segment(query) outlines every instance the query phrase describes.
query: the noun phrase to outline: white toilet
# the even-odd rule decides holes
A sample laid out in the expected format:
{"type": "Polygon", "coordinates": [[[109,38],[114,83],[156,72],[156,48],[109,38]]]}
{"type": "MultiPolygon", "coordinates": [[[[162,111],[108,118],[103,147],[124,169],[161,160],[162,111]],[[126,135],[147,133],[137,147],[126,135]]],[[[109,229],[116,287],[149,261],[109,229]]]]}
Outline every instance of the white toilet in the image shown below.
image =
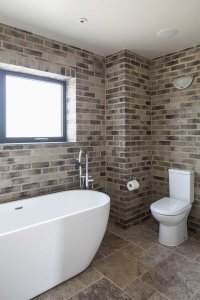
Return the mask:
{"type": "Polygon", "coordinates": [[[151,204],[151,207],[150,207],[152,214],[159,223],[159,243],[169,246],[176,246],[181,243],[188,238],[187,225],[187,219],[193,203],[194,201],[194,172],[174,169],[169,169],[169,189],[170,197],[165,197],[151,204]]]}

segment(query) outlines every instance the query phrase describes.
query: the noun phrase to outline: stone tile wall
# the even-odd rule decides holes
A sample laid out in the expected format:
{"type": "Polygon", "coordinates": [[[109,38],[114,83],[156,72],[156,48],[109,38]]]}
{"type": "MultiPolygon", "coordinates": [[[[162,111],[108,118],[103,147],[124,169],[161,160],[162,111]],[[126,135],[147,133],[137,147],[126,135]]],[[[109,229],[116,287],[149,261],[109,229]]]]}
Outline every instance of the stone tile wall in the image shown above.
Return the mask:
{"type": "MultiPolygon", "coordinates": [[[[105,82],[104,76],[105,72],[105,61],[104,57],[61,43],[21,30],[1,24],[0,27],[0,63],[10,64],[27,68],[58,74],[63,76],[75,78],[76,84],[69,86],[68,103],[73,101],[76,91],[76,123],[74,125],[68,117],[68,129],[72,129],[76,125],[77,129],[77,143],[38,144],[16,145],[0,145],[0,203],[48,193],[79,187],[78,171],[75,167],[75,160],[78,155],[80,147],[84,147],[88,149],[90,157],[90,168],[89,173],[93,176],[95,189],[104,190],[105,182],[105,82]]],[[[72,141],[71,130],[67,130],[72,141]]]]}
{"type": "Polygon", "coordinates": [[[151,199],[151,158],[150,113],[150,79],[149,75],[150,69],[150,61],[129,51],[125,50],[106,58],[106,151],[107,173],[107,179],[106,190],[112,198],[111,214],[115,221],[124,227],[127,227],[145,218],[149,213],[149,203],[151,199]],[[133,192],[129,192],[126,186],[127,182],[134,177],[139,181],[140,188],[133,192]]]}
{"type": "Polygon", "coordinates": [[[200,46],[185,50],[156,59],[151,61],[151,92],[152,114],[152,144],[153,148],[152,159],[152,185],[153,201],[159,199],[168,193],[168,168],[175,168],[186,169],[195,171],[195,200],[189,218],[189,227],[194,231],[200,231],[200,46]],[[182,90],[177,90],[172,84],[172,80],[178,76],[193,75],[194,79],[190,87],[182,90]]]}

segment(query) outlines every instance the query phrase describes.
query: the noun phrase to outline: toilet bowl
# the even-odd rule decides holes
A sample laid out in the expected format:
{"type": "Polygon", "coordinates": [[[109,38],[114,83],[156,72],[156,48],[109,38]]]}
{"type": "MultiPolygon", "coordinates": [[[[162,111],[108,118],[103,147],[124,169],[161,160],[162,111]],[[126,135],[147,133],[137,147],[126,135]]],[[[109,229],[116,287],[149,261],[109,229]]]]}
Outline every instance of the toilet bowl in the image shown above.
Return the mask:
{"type": "Polygon", "coordinates": [[[181,243],[188,238],[187,225],[187,219],[192,206],[192,202],[194,201],[194,175],[193,171],[187,171],[171,169],[169,171],[169,179],[170,197],[165,197],[151,204],[150,208],[153,216],[159,223],[159,242],[165,245],[170,246],[176,246],[181,243]]]}
{"type": "Polygon", "coordinates": [[[191,204],[186,204],[182,201],[177,199],[169,198],[165,197],[153,203],[150,208],[153,216],[159,223],[159,243],[169,246],[176,246],[181,243],[188,238],[187,227],[187,218],[189,213],[191,209],[191,204]]]}

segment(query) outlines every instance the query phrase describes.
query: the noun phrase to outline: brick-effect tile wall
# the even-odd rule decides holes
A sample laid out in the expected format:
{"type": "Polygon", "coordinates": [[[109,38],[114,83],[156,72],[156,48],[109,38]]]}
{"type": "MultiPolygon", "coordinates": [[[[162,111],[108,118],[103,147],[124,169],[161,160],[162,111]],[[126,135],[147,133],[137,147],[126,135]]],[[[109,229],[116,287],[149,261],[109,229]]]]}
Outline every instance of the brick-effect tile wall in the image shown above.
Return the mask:
{"type": "Polygon", "coordinates": [[[200,138],[200,46],[192,48],[185,50],[153,60],[151,62],[151,91],[152,113],[152,141],[153,147],[152,168],[153,186],[152,190],[153,194],[153,201],[154,201],[168,194],[168,168],[177,168],[191,170],[195,170],[195,200],[189,218],[189,228],[196,232],[200,230],[200,138]],[[182,90],[177,90],[172,84],[172,80],[178,76],[193,75],[194,79],[190,87],[182,90]]]}
{"type": "Polygon", "coordinates": [[[106,60],[106,150],[107,180],[106,189],[111,198],[111,215],[120,226],[127,227],[138,222],[146,217],[149,213],[149,205],[151,198],[151,152],[150,119],[150,79],[149,75],[150,61],[129,51],[125,50],[107,57],[106,60]],[[126,184],[133,176],[139,181],[140,187],[138,190],[131,192],[127,190],[126,184]]]}
{"type": "MultiPolygon", "coordinates": [[[[75,160],[81,147],[87,148],[89,152],[89,173],[93,176],[95,189],[104,190],[105,182],[105,81],[104,77],[105,71],[105,58],[90,52],[55,41],[21,30],[6,25],[0,24],[0,63],[10,64],[72,77],[76,77],[76,87],[77,143],[38,144],[16,145],[0,145],[0,203],[48,193],[79,187],[78,171],[75,167],[75,160]]],[[[72,101],[69,97],[68,101],[72,101]]]]}
{"type": "Polygon", "coordinates": [[[99,190],[106,190],[112,198],[111,215],[120,226],[127,227],[145,218],[149,212],[149,201],[154,201],[168,193],[168,168],[172,167],[195,170],[195,201],[189,219],[189,227],[195,231],[200,231],[199,168],[199,119],[200,114],[199,97],[200,47],[196,47],[159,58],[151,61],[128,51],[122,51],[106,58],[106,70],[105,66],[105,58],[81,49],[5,25],[0,24],[0,62],[53,73],[76,78],[76,87],[77,143],[69,143],[26,145],[0,145],[0,202],[3,202],[79,187],[78,171],[75,167],[75,160],[81,147],[86,147],[90,154],[90,172],[95,181],[95,188],[99,190]],[[195,76],[194,82],[188,89],[181,91],[176,90],[172,85],[172,79],[184,74],[191,74],[195,76]],[[127,192],[126,183],[131,176],[135,176],[140,184],[140,189],[134,192],[127,192]],[[151,158],[152,164],[153,188],[151,186],[151,158]],[[151,140],[153,148],[153,156],[151,152],[151,140]],[[150,129],[150,110],[152,125],[150,129]],[[106,134],[105,131],[105,115],[106,117],[106,134]],[[105,86],[105,73],[106,75],[106,89],[105,86]]]}

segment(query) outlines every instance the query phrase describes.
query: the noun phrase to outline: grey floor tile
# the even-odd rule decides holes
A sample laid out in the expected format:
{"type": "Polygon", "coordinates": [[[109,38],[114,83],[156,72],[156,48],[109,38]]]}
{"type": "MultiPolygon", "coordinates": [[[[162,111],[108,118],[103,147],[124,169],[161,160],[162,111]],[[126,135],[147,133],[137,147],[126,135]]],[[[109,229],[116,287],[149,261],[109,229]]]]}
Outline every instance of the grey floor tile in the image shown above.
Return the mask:
{"type": "Polygon", "coordinates": [[[105,257],[100,253],[98,252],[100,251],[98,251],[95,256],[92,262],[92,264],[102,259],[103,258],[105,257]]]}
{"type": "Polygon", "coordinates": [[[90,267],[89,267],[83,272],[76,276],[78,277],[78,278],[81,282],[82,283],[87,286],[92,284],[103,277],[103,276],[96,268],[91,265],[90,267]]]}
{"type": "Polygon", "coordinates": [[[103,277],[103,275],[97,270],[92,266],[88,268],[83,272],[61,284],[52,289],[51,289],[37,297],[34,298],[34,300],[65,300],[69,298],[73,295],[82,290],[86,288],[86,286],[93,284],[95,282],[103,277]]]}
{"type": "Polygon", "coordinates": [[[141,254],[143,250],[140,248],[134,245],[130,245],[128,246],[123,248],[100,261],[95,264],[95,267],[104,275],[109,279],[120,287],[122,288],[129,284],[129,283],[148,270],[148,267],[146,266],[142,263],[136,260],[135,257],[141,254]]]}
{"type": "Polygon", "coordinates": [[[192,233],[194,232],[189,231],[188,233],[189,237],[195,240],[200,241],[200,234],[192,233]]]}
{"type": "Polygon", "coordinates": [[[136,258],[148,266],[152,267],[161,261],[172,253],[172,250],[168,247],[164,246],[160,244],[156,244],[156,245],[149,249],[144,252],[144,254],[136,258]]]}
{"type": "Polygon", "coordinates": [[[175,253],[173,253],[168,257],[158,264],[152,269],[148,272],[143,275],[142,278],[143,281],[146,282],[163,294],[173,299],[180,300],[187,300],[198,290],[200,283],[200,265],[185,258],[175,253]]]}
{"type": "Polygon", "coordinates": [[[152,217],[151,217],[145,221],[140,224],[146,228],[146,229],[154,231],[158,233],[159,231],[159,223],[152,217]]]}
{"type": "Polygon", "coordinates": [[[128,238],[130,241],[141,247],[145,249],[149,249],[150,248],[156,244],[158,240],[158,234],[155,232],[147,229],[140,225],[135,225],[137,226],[134,226],[128,238]]]}
{"type": "Polygon", "coordinates": [[[189,239],[180,245],[174,248],[164,246],[158,243],[157,225],[153,219],[149,219],[143,223],[136,225],[126,230],[119,227],[112,223],[108,225],[109,230],[106,234],[98,252],[89,268],[80,274],[73,278],[38,296],[34,300],[99,300],[161,300],[200,300],[200,290],[198,290],[200,285],[200,242],[197,235],[191,234],[189,239]],[[124,292],[121,288],[125,288],[124,292]]]}
{"type": "Polygon", "coordinates": [[[186,241],[181,244],[177,246],[176,251],[181,254],[186,256],[187,257],[191,259],[193,259],[200,255],[200,242],[196,241],[192,239],[187,239],[186,241]]]}
{"type": "Polygon", "coordinates": [[[196,257],[195,260],[196,262],[200,263],[200,255],[196,257]]]}
{"type": "Polygon", "coordinates": [[[108,280],[104,278],[100,280],[91,286],[87,288],[83,291],[69,299],[71,300],[131,300],[131,298],[127,295],[120,289],[108,280]]]}
{"type": "Polygon", "coordinates": [[[192,300],[200,300],[200,290],[194,294],[191,299],[192,300]]]}
{"type": "Polygon", "coordinates": [[[131,297],[135,300],[147,300],[156,293],[155,289],[154,289],[150,286],[146,284],[142,281],[138,279],[137,280],[131,283],[125,288],[125,292],[131,297]]]}
{"type": "MultiPolygon", "coordinates": [[[[167,298],[163,295],[157,292],[155,294],[151,296],[148,300],[168,300],[168,298],[167,298]]],[[[173,300],[175,300],[174,298],[173,300]]]]}
{"type": "Polygon", "coordinates": [[[65,300],[85,288],[85,285],[81,282],[79,278],[75,277],[71,279],[42,294],[37,297],[36,297],[32,300],[65,300]]]}
{"type": "Polygon", "coordinates": [[[107,230],[116,234],[125,239],[126,239],[127,232],[129,232],[131,228],[125,229],[121,227],[113,222],[109,222],[107,228],[107,230]]]}
{"type": "Polygon", "coordinates": [[[151,247],[157,243],[158,239],[158,233],[154,231],[147,229],[147,227],[141,224],[136,225],[127,229],[123,229],[118,226],[114,224],[110,224],[109,230],[127,240],[132,242],[141,247],[145,249],[147,249],[151,247]]]}
{"type": "Polygon", "coordinates": [[[106,256],[112,253],[129,244],[129,242],[128,242],[122,238],[111,232],[107,231],[102,242],[100,247],[98,251],[101,255],[106,256]]]}

